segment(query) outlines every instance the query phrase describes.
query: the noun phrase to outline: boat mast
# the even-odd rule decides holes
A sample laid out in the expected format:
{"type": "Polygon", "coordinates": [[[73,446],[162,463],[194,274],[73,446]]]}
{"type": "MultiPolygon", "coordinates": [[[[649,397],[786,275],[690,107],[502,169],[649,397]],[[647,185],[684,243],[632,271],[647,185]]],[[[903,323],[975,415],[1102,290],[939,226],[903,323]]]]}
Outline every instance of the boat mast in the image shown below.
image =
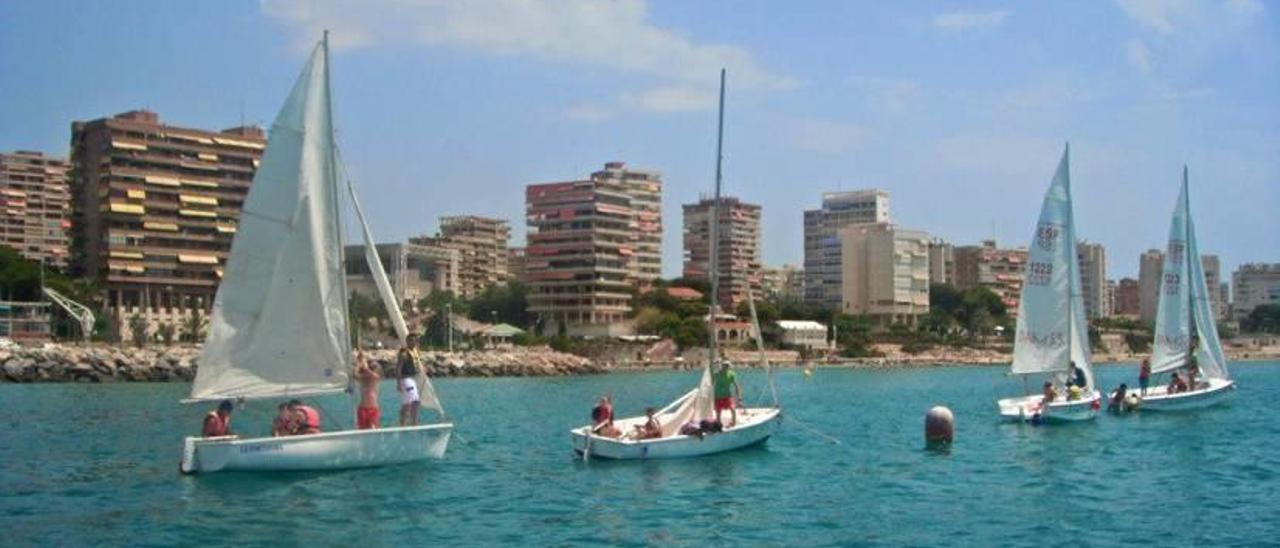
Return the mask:
{"type": "MultiPolygon", "coordinates": [[[[1073,203],[1069,172],[1069,143],[1067,143],[1064,153],[1067,163],[1067,175],[1065,183],[1067,199],[1067,217],[1066,221],[1067,233],[1066,247],[1069,251],[1068,264],[1068,297],[1067,301],[1068,329],[1067,346],[1068,351],[1067,356],[1069,364],[1073,362],[1072,357],[1076,325],[1074,315],[1075,282],[1078,257],[1075,240],[1073,203]]],[[[1067,378],[1067,385],[1070,386],[1074,379],[1067,378]]],[[[1067,373],[1070,374],[1070,366],[1067,373]]]]}
{"type": "Polygon", "coordinates": [[[339,203],[341,194],[339,190],[336,157],[336,142],[333,125],[330,72],[329,32],[326,28],[323,32],[322,44],[324,63],[325,112],[328,143],[327,159],[332,198],[332,216],[333,228],[337,241],[338,269],[339,267],[338,283],[341,293],[341,302],[343,313],[343,320],[346,324],[349,339],[341,342],[345,351],[343,359],[348,369],[352,369],[352,364],[350,333],[350,317],[345,270],[345,251],[339,203]]]}
{"type": "MultiPolygon", "coordinates": [[[[1182,205],[1184,213],[1184,246],[1183,254],[1186,278],[1185,285],[1187,292],[1187,323],[1189,337],[1198,337],[1195,318],[1195,303],[1192,292],[1194,283],[1192,274],[1193,266],[1192,260],[1199,260],[1199,257],[1191,257],[1191,215],[1189,201],[1188,169],[1184,164],[1182,196],[1184,200],[1182,205]]],[[[1190,364],[1195,349],[1190,345],[1193,339],[1189,338],[1185,363],[1190,364]]]]}
{"type": "Polygon", "coordinates": [[[716,164],[714,197],[710,215],[709,256],[709,272],[711,293],[710,298],[708,325],[710,334],[708,367],[713,369],[718,355],[718,346],[716,324],[716,312],[718,305],[718,237],[719,211],[721,195],[722,171],[722,160],[725,84],[726,69],[722,68],[720,75],[719,106],[716,164]]]}

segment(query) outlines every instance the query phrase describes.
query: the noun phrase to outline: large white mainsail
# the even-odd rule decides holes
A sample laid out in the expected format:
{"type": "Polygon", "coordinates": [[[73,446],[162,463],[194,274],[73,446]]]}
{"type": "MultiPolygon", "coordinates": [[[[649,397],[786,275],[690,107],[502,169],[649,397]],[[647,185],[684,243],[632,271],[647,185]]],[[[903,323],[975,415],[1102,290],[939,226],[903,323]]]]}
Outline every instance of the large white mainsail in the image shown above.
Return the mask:
{"type": "Polygon", "coordinates": [[[1192,339],[1197,338],[1196,358],[1203,374],[1210,377],[1226,379],[1228,374],[1214,318],[1195,234],[1194,222],[1190,212],[1188,173],[1184,165],[1182,184],[1171,222],[1160,287],[1160,297],[1153,345],[1152,372],[1158,373],[1186,366],[1192,339]]]}
{"type": "Polygon", "coordinates": [[[242,211],[240,222],[212,312],[209,331],[191,393],[194,400],[296,396],[345,390],[348,383],[351,352],[347,321],[345,283],[337,213],[338,201],[329,99],[327,50],[324,43],[317,46],[272,125],[269,142],[242,211]]]}
{"type": "Polygon", "coordinates": [[[1093,379],[1078,268],[1069,171],[1069,147],[1063,154],[1050,187],[1045,195],[1038,223],[1031,242],[1019,305],[1012,369],[1013,374],[1025,374],[1067,372],[1072,361],[1086,373],[1088,391],[1093,389],[1093,379]]]}

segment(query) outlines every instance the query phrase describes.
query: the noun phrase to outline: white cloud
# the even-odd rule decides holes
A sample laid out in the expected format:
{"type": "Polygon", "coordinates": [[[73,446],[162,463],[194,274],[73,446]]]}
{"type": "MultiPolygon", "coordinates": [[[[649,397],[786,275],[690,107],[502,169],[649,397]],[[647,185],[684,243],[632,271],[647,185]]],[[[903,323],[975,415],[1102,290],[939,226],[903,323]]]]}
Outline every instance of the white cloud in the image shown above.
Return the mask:
{"type": "Polygon", "coordinates": [[[1189,25],[1196,24],[1216,25],[1225,22],[1240,22],[1262,14],[1265,10],[1264,4],[1257,0],[1116,0],[1128,17],[1147,29],[1166,35],[1174,33],[1189,25]]]}
{"type": "Polygon", "coordinates": [[[1130,64],[1143,73],[1149,73],[1152,69],[1152,65],[1150,57],[1150,51],[1142,40],[1134,38],[1127,43],[1127,57],[1130,64]]]}
{"type": "Polygon", "coordinates": [[[868,141],[872,133],[869,129],[856,125],[820,119],[785,116],[775,116],[769,127],[774,128],[773,134],[784,145],[799,151],[831,155],[846,154],[860,147],[868,141]]]}
{"type": "Polygon", "coordinates": [[[1131,19],[1148,28],[1163,34],[1170,34],[1176,29],[1175,20],[1179,19],[1187,12],[1195,9],[1194,0],[1117,0],[1121,7],[1131,19]]]}
{"type": "Polygon", "coordinates": [[[1242,15],[1251,16],[1261,14],[1265,9],[1264,5],[1259,0],[1227,0],[1226,5],[1229,10],[1242,15]]]}
{"type": "Polygon", "coordinates": [[[715,93],[704,88],[680,86],[657,88],[638,93],[627,93],[622,96],[621,101],[623,105],[655,112],[673,112],[694,111],[710,109],[716,105],[716,97],[715,93]]]}
{"type": "Polygon", "coordinates": [[[334,47],[351,48],[390,43],[405,43],[458,49],[500,56],[520,56],[542,61],[606,69],[656,78],[662,88],[640,93],[639,105],[653,105],[659,110],[680,110],[691,96],[674,93],[675,88],[715,89],[719,69],[726,67],[736,88],[751,90],[787,90],[801,85],[798,80],[764,69],[747,49],[729,44],[699,43],[676,31],[656,26],[649,21],[646,0],[368,0],[360,2],[312,2],[305,0],[262,0],[262,12],[300,30],[302,42],[313,43],[323,28],[331,29],[334,47]]]}
{"type": "Polygon", "coordinates": [[[571,106],[565,109],[565,114],[569,119],[580,122],[589,123],[599,123],[607,121],[614,117],[614,111],[610,108],[595,104],[586,103],[571,106]]]}
{"type": "Polygon", "coordinates": [[[912,102],[919,98],[921,91],[919,83],[914,80],[888,77],[864,76],[856,76],[848,78],[847,83],[862,93],[868,100],[871,107],[878,110],[893,112],[902,111],[912,102]]]}
{"type": "Polygon", "coordinates": [[[1000,26],[1010,13],[1006,10],[984,12],[962,11],[951,12],[934,15],[933,24],[937,28],[960,31],[978,28],[1000,26]]]}

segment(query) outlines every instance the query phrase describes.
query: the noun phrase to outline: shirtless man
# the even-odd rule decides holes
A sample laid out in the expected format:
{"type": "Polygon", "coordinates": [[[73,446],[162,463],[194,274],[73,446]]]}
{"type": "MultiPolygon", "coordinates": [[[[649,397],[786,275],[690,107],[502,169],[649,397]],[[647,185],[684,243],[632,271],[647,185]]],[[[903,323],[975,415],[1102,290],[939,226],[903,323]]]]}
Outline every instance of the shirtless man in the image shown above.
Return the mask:
{"type": "Polygon", "coordinates": [[[369,361],[362,351],[357,351],[355,375],[360,385],[360,391],[361,395],[359,405],[357,409],[357,429],[377,429],[380,425],[380,411],[378,399],[380,375],[374,368],[370,366],[369,361]]]}

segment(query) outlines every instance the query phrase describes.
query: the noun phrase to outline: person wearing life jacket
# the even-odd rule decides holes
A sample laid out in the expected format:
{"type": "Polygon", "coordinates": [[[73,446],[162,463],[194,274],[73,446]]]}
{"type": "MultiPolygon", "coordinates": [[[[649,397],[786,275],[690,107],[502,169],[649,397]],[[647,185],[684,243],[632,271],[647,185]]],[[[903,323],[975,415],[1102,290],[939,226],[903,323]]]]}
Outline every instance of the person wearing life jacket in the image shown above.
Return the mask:
{"type": "Polygon", "coordinates": [[[310,406],[304,405],[298,400],[294,399],[289,402],[288,406],[296,418],[296,428],[295,433],[299,435],[316,434],[321,432],[320,423],[321,425],[320,415],[318,411],[310,406]]]}
{"type": "Polygon", "coordinates": [[[202,432],[202,437],[216,437],[232,435],[229,428],[231,415],[233,410],[233,403],[229,400],[223,400],[218,406],[215,411],[211,411],[204,417],[202,432]]]}

